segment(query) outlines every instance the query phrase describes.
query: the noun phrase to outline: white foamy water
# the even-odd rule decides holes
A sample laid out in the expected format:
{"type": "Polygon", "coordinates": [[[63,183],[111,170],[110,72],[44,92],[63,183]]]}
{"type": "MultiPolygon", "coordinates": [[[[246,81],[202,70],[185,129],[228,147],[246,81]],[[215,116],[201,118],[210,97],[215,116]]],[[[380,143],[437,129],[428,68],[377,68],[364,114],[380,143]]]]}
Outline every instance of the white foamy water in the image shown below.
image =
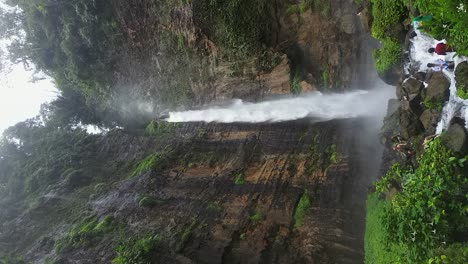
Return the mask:
{"type": "MultiPolygon", "coordinates": [[[[467,57],[459,56],[454,57],[455,53],[453,52],[448,52],[447,55],[439,55],[435,53],[432,54],[426,51],[440,42],[447,42],[444,40],[438,41],[417,29],[416,30],[417,36],[410,40],[412,43],[410,55],[412,64],[419,64],[419,71],[428,71],[427,63],[433,63],[435,60],[440,59],[455,62],[455,68],[461,62],[467,60],[467,57]]],[[[436,134],[439,134],[448,128],[450,121],[454,116],[459,115],[468,121],[468,100],[462,99],[456,95],[456,85],[454,71],[447,70],[443,70],[443,73],[450,79],[450,94],[449,101],[444,106],[442,111],[441,118],[437,126],[436,134]]],[[[466,126],[468,129],[468,122],[466,122],[466,126]]]]}
{"type": "Polygon", "coordinates": [[[170,112],[167,122],[187,122],[196,121],[225,123],[240,122],[246,122],[250,123],[261,122],[276,122],[301,119],[308,117],[325,121],[326,120],[345,118],[353,118],[363,116],[384,116],[388,99],[393,96],[394,90],[387,87],[380,88],[378,92],[370,92],[359,90],[343,93],[324,94],[316,92],[296,97],[253,103],[244,102],[241,100],[236,100],[230,105],[223,107],[216,107],[208,109],[177,112],[170,112]]]}

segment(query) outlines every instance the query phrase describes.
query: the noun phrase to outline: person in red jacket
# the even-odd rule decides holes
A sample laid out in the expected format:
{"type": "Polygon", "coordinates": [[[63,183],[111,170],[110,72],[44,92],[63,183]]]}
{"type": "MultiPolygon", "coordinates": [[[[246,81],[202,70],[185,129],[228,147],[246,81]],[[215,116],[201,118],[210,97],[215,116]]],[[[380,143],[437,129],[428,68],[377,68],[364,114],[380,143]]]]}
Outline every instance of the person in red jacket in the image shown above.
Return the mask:
{"type": "Polygon", "coordinates": [[[434,52],[438,54],[439,55],[446,55],[446,52],[452,52],[453,50],[452,48],[444,43],[440,42],[442,43],[438,43],[435,48],[429,48],[428,51],[429,53],[433,53],[434,52]]]}

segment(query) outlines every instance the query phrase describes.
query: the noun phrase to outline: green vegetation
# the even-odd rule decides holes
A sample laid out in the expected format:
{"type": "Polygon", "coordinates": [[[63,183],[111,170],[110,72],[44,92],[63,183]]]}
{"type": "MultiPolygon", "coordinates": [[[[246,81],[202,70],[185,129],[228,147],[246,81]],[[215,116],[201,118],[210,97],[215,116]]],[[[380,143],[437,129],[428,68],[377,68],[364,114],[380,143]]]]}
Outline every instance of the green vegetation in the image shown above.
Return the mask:
{"type": "Polygon", "coordinates": [[[221,211],[223,210],[223,206],[219,203],[221,202],[215,201],[217,202],[210,202],[208,205],[207,209],[213,211],[221,211]]]}
{"type": "Polygon", "coordinates": [[[145,172],[155,170],[163,165],[163,161],[165,157],[166,156],[162,153],[153,153],[148,156],[143,160],[137,164],[131,175],[133,177],[145,172]]]}
{"type": "Polygon", "coordinates": [[[458,86],[457,89],[457,96],[463,99],[468,99],[468,90],[463,87],[465,86],[458,86]]]}
{"type": "MultiPolygon", "coordinates": [[[[453,242],[458,240],[456,235],[467,231],[468,225],[466,218],[468,203],[465,192],[468,181],[464,173],[467,158],[460,158],[442,145],[440,138],[436,138],[427,144],[425,151],[418,159],[418,165],[415,170],[402,168],[398,165],[394,165],[376,186],[378,192],[388,193],[392,187],[398,190],[393,196],[387,198],[389,202],[378,201],[374,198],[370,198],[371,208],[368,213],[368,221],[366,233],[366,250],[366,258],[388,258],[386,264],[397,258],[405,263],[420,263],[428,261],[429,257],[438,258],[443,258],[437,252],[447,250],[453,242]],[[386,241],[387,248],[404,249],[402,250],[388,251],[393,255],[385,257],[377,245],[378,241],[386,241]],[[384,227],[381,233],[371,232],[380,227],[384,227]],[[375,205],[380,202],[385,205],[375,205]]],[[[454,253],[453,259],[460,258],[462,254],[466,254],[466,245],[454,253]]]]}
{"type": "Polygon", "coordinates": [[[301,80],[301,77],[299,72],[295,72],[291,77],[290,75],[290,90],[292,94],[299,94],[302,92],[302,88],[300,84],[301,80]]]}
{"type": "Polygon", "coordinates": [[[242,172],[241,172],[239,173],[238,173],[235,177],[234,181],[235,185],[241,185],[245,184],[244,176],[242,172]]]}
{"type": "Polygon", "coordinates": [[[230,58],[245,59],[249,59],[249,55],[256,54],[263,50],[263,45],[267,42],[270,37],[270,23],[271,19],[270,6],[270,1],[264,0],[255,1],[245,0],[235,0],[227,2],[223,0],[215,0],[211,1],[197,1],[193,3],[194,22],[217,44],[220,45],[224,56],[230,58]]]}
{"type": "Polygon", "coordinates": [[[181,252],[187,243],[190,238],[191,238],[192,234],[194,228],[198,222],[195,218],[194,220],[192,220],[191,224],[187,226],[186,227],[183,231],[180,236],[180,238],[176,246],[176,250],[177,252],[181,252]]]}
{"type": "Polygon", "coordinates": [[[331,88],[330,85],[330,75],[328,67],[327,67],[322,71],[321,75],[323,87],[325,89],[331,88]]]}
{"type": "Polygon", "coordinates": [[[437,39],[446,39],[448,44],[455,47],[457,53],[467,56],[468,52],[468,7],[465,0],[448,0],[444,1],[432,0],[404,0],[407,5],[417,8],[422,14],[432,15],[432,20],[426,23],[423,27],[423,29],[437,39]]]}
{"type": "Polygon", "coordinates": [[[142,207],[152,207],[158,204],[159,202],[160,201],[151,196],[144,195],[140,197],[139,197],[137,201],[139,206],[142,207]]]}
{"type": "Polygon", "coordinates": [[[302,226],[304,219],[305,215],[310,207],[311,203],[309,195],[308,190],[304,190],[304,192],[301,197],[295,209],[294,216],[294,228],[298,228],[302,226]]]}
{"type": "Polygon", "coordinates": [[[375,39],[383,40],[389,37],[394,39],[399,36],[395,35],[394,28],[407,16],[403,2],[400,0],[393,1],[381,0],[370,0],[372,7],[373,20],[371,28],[371,34],[375,39]]]}
{"type": "Polygon", "coordinates": [[[401,263],[399,257],[405,251],[404,248],[393,243],[387,243],[387,237],[390,236],[382,222],[382,219],[386,210],[392,205],[388,200],[378,200],[378,193],[373,193],[368,196],[367,205],[366,228],[364,243],[365,241],[365,264],[372,264],[377,263],[386,264],[401,263]]]}
{"type": "Polygon", "coordinates": [[[108,215],[100,221],[94,216],[90,216],[85,218],[80,222],[72,226],[68,231],[64,237],[56,241],[55,247],[58,252],[63,252],[68,251],[75,248],[84,247],[90,246],[95,241],[102,238],[103,234],[109,233],[119,228],[119,224],[112,216],[108,215]]]}
{"type": "Polygon", "coordinates": [[[427,109],[436,110],[440,112],[443,108],[443,103],[438,102],[434,102],[430,100],[424,100],[422,103],[425,108],[427,109]]]}
{"type": "Polygon", "coordinates": [[[300,2],[299,3],[290,5],[285,12],[289,15],[296,14],[300,14],[304,13],[307,9],[318,10],[324,16],[329,16],[330,14],[330,6],[329,1],[325,0],[300,0],[300,2]]]}
{"type": "Polygon", "coordinates": [[[45,72],[52,73],[57,83],[61,88],[67,87],[76,87],[81,90],[90,98],[94,96],[100,97],[108,92],[108,86],[112,81],[112,71],[114,67],[115,57],[123,44],[123,35],[120,31],[119,26],[112,12],[113,8],[109,2],[103,1],[98,5],[90,1],[80,0],[71,2],[64,0],[23,1],[13,0],[10,4],[17,5],[23,10],[22,14],[16,17],[17,29],[11,31],[12,34],[17,34],[22,28],[26,34],[25,39],[16,38],[9,48],[14,62],[34,62],[37,67],[45,72]]]}
{"type": "Polygon", "coordinates": [[[254,223],[258,223],[259,221],[263,220],[263,217],[261,213],[257,212],[256,213],[250,216],[249,219],[250,221],[254,223]]]}
{"type": "Polygon", "coordinates": [[[385,38],[381,40],[382,44],[382,47],[373,51],[373,55],[375,67],[378,73],[382,73],[388,70],[400,60],[401,60],[401,50],[400,46],[397,41],[393,40],[389,38],[385,38]]]}
{"type": "Polygon", "coordinates": [[[247,237],[246,233],[242,233],[241,235],[240,233],[239,239],[241,240],[245,240],[247,237]]]}
{"type": "Polygon", "coordinates": [[[371,0],[373,19],[371,30],[371,35],[382,42],[382,46],[379,50],[374,50],[373,54],[376,71],[382,73],[390,69],[401,60],[401,51],[399,43],[400,35],[399,31],[402,26],[401,22],[406,17],[405,6],[401,0],[394,1],[378,0],[371,0]]]}
{"type": "Polygon", "coordinates": [[[336,146],[334,143],[326,148],[325,153],[326,157],[328,157],[328,161],[329,165],[327,167],[332,164],[338,163],[337,162],[337,157],[336,146]]]}
{"type": "Polygon", "coordinates": [[[178,123],[160,122],[152,121],[145,127],[145,132],[147,135],[154,136],[164,137],[172,135],[175,131],[175,130],[179,125],[178,123]]]}
{"type": "Polygon", "coordinates": [[[159,236],[148,235],[140,238],[131,238],[125,242],[119,245],[116,250],[117,252],[117,257],[112,260],[112,263],[119,264],[148,264],[152,263],[152,255],[157,243],[160,239],[159,236]]]}

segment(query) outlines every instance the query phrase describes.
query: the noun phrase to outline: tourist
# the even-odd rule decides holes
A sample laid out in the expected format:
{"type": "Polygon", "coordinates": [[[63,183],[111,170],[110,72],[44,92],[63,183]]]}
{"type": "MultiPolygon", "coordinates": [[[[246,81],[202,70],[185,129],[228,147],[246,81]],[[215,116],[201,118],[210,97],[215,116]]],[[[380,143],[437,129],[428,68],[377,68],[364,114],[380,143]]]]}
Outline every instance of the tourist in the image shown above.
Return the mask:
{"type": "Polygon", "coordinates": [[[439,55],[446,55],[446,52],[451,52],[454,50],[451,47],[446,44],[441,42],[442,43],[438,43],[435,48],[429,48],[428,51],[430,53],[434,53],[434,52],[439,55]]]}
{"type": "Polygon", "coordinates": [[[453,61],[446,61],[439,59],[432,63],[428,63],[427,66],[428,68],[432,68],[433,71],[441,71],[445,69],[446,70],[453,70],[455,65],[453,61]]]}

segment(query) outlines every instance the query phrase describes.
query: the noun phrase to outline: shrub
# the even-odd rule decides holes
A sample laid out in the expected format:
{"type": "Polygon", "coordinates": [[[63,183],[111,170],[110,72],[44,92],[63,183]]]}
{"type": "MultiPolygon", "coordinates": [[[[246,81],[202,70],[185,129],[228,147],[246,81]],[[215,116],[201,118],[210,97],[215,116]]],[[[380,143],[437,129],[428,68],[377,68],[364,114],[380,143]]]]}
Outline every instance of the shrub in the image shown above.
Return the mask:
{"type": "Polygon", "coordinates": [[[392,198],[391,206],[386,209],[382,219],[386,232],[392,235],[387,238],[392,243],[404,245],[408,248],[404,257],[406,262],[412,263],[424,261],[431,251],[443,244],[452,241],[456,232],[465,232],[468,225],[465,216],[468,203],[465,195],[468,179],[463,176],[462,168],[466,162],[466,158],[458,158],[449,150],[442,145],[440,138],[436,138],[426,145],[426,149],[418,160],[419,166],[414,170],[400,170],[401,175],[397,176],[387,174],[382,181],[388,181],[387,177],[401,178],[401,190],[392,198]]]}
{"type": "Polygon", "coordinates": [[[387,239],[389,235],[382,222],[382,218],[385,212],[391,205],[389,201],[385,200],[379,200],[378,193],[373,193],[368,196],[367,203],[366,228],[364,241],[365,251],[365,264],[390,263],[398,263],[399,257],[404,250],[404,246],[398,246],[393,243],[387,243],[387,239]]]}
{"type": "Polygon", "coordinates": [[[423,101],[423,106],[428,109],[439,111],[439,112],[442,111],[443,107],[443,103],[439,102],[435,102],[426,99],[426,100],[423,101]]]}
{"type": "Polygon", "coordinates": [[[235,185],[241,185],[245,184],[245,181],[242,173],[238,173],[236,176],[234,181],[235,185]]]}
{"type": "Polygon", "coordinates": [[[131,238],[125,242],[119,245],[116,250],[117,252],[117,257],[112,260],[112,263],[119,264],[150,264],[152,260],[152,253],[156,245],[159,240],[158,236],[149,235],[139,238],[131,238]]]}
{"type": "Polygon", "coordinates": [[[62,252],[70,250],[75,248],[82,247],[86,247],[92,244],[93,241],[99,237],[99,236],[112,231],[117,228],[118,228],[119,224],[112,216],[108,215],[100,221],[94,216],[90,216],[85,218],[80,222],[72,226],[68,231],[64,237],[56,241],[55,246],[58,252],[62,252]]]}
{"type": "Polygon", "coordinates": [[[311,205],[310,196],[309,198],[308,190],[305,190],[300,199],[296,207],[294,215],[294,228],[298,228],[302,226],[305,214],[311,205]]]}
{"type": "Polygon", "coordinates": [[[301,80],[301,77],[299,72],[296,72],[292,75],[292,79],[290,76],[290,90],[292,94],[299,94],[302,92],[302,88],[300,84],[301,80]]]}
{"type": "Polygon", "coordinates": [[[250,216],[249,219],[251,222],[256,223],[262,220],[263,218],[262,214],[258,212],[254,213],[256,214],[250,216]]]}
{"type": "Polygon", "coordinates": [[[179,125],[175,123],[162,122],[158,122],[152,121],[146,126],[145,131],[146,135],[154,136],[158,136],[162,137],[170,135],[173,135],[175,128],[179,125]]]}
{"type": "Polygon", "coordinates": [[[195,220],[192,220],[191,224],[186,227],[181,234],[180,239],[176,246],[176,251],[178,252],[182,251],[189,239],[191,238],[193,229],[197,223],[197,220],[193,219],[195,220]]]}
{"type": "Polygon", "coordinates": [[[382,48],[374,50],[373,54],[375,67],[378,73],[382,73],[390,69],[394,65],[400,61],[401,55],[401,50],[399,44],[395,41],[389,38],[385,38],[382,42],[382,48]]]}
{"type": "Polygon", "coordinates": [[[462,86],[458,86],[457,89],[457,96],[463,99],[468,99],[468,90],[464,89],[464,87],[462,86]]]}
{"type": "Polygon", "coordinates": [[[140,162],[137,165],[133,171],[131,175],[133,177],[143,172],[154,170],[159,167],[163,165],[162,160],[164,159],[164,155],[161,153],[155,153],[150,155],[140,162]]]}
{"type": "Polygon", "coordinates": [[[382,40],[388,36],[388,32],[392,31],[392,30],[399,22],[405,14],[405,9],[403,4],[401,0],[392,1],[384,0],[371,0],[373,20],[371,30],[371,34],[374,38],[382,40]]]}
{"type": "Polygon", "coordinates": [[[426,263],[429,264],[463,264],[467,263],[468,257],[468,246],[465,244],[454,243],[446,247],[440,248],[434,251],[435,256],[429,259],[426,263]]]}

